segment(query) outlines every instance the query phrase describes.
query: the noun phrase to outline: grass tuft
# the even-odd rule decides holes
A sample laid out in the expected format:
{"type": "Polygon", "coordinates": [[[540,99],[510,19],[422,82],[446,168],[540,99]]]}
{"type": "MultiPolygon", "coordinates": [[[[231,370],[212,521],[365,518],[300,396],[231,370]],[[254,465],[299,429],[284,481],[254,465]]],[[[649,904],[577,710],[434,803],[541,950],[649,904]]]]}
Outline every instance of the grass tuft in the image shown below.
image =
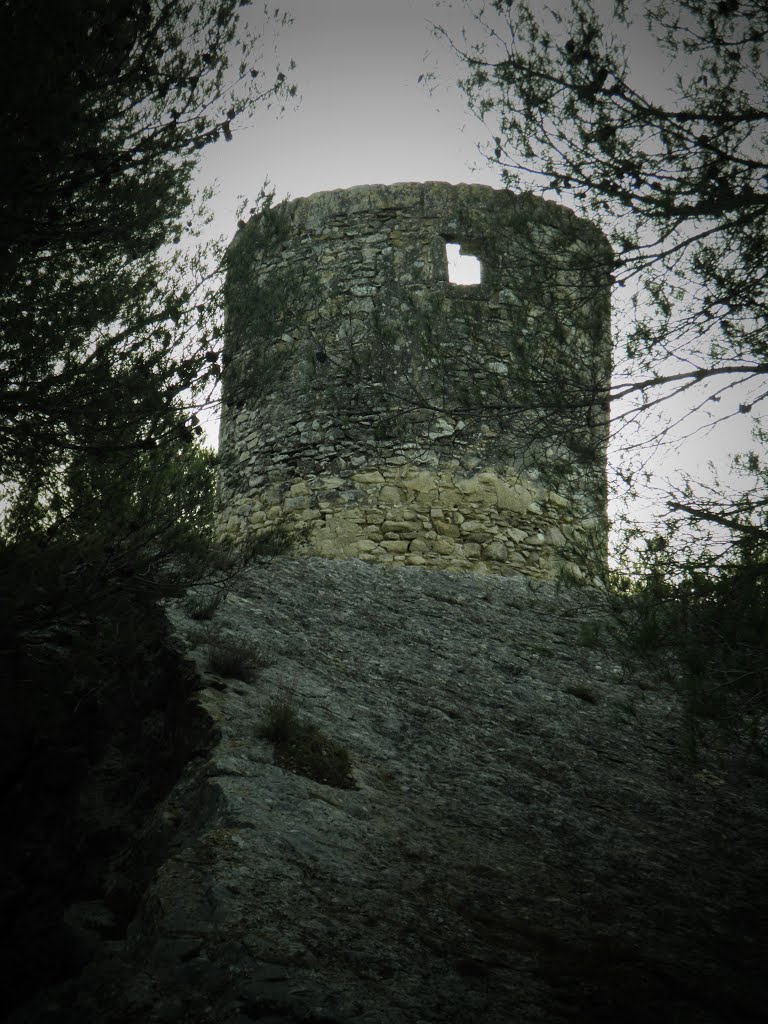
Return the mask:
{"type": "Polygon", "coordinates": [[[348,751],[325,735],[316,725],[304,722],[300,719],[294,703],[294,695],[289,693],[273,701],[268,708],[268,717],[261,731],[262,736],[274,744],[274,763],[284,769],[304,776],[322,784],[344,789],[357,789],[351,774],[351,759],[348,751]]]}
{"type": "Polygon", "coordinates": [[[207,645],[207,670],[224,677],[238,679],[245,682],[251,682],[254,670],[269,664],[260,648],[249,643],[232,639],[223,638],[215,640],[210,640],[207,645]]]}

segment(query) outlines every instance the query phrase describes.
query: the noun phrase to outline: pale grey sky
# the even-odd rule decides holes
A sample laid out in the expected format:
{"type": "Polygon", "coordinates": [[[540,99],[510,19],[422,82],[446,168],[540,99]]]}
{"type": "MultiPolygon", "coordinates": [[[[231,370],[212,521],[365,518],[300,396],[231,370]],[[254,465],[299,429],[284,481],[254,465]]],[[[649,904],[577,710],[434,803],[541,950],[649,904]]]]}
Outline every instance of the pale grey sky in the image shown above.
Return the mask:
{"type": "Polygon", "coordinates": [[[249,127],[235,128],[233,142],[206,149],[200,178],[219,181],[216,228],[223,233],[234,232],[234,213],[238,194],[253,198],[268,175],[279,198],[305,196],[313,192],[362,184],[428,180],[465,181],[499,185],[499,175],[477,155],[477,142],[484,137],[483,127],[467,112],[461,92],[453,85],[460,71],[442,45],[432,37],[428,20],[437,20],[459,30],[468,17],[461,7],[436,9],[433,0],[287,0],[286,7],[294,16],[294,25],[282,31],[277,53],[284,67],[292,57],[297,65],[292,75],[302,96],[300,104],[277,119],[271,111],[262,111],[249,127]],[[438,65],[444,82],[431,94],[417,79],[438,65]]]}

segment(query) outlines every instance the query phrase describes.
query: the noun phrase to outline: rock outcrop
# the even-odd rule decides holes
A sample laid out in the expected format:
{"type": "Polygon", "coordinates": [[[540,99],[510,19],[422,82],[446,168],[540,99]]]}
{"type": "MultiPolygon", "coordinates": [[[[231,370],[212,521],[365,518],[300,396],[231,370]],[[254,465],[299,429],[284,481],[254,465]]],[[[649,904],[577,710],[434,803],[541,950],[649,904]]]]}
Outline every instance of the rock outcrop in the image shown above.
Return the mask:
{"type": "Polygon", "coordinates": [[[77,983],[14,1015],[12,1022],[143,1022],[405,1024],[482,1021],[486,1024],[589,1022],[712,1024],[763,1021],[768,991],[765,957],[768,914],[768,780],[761,757],[744,741],[690,721],[672,675],[645,667],[615,609],[596,592],[516,577],[384,569],[361,560],[277,559],[253,569],[204,620],[198,598],[168,609],[178,644],[205,684],[197,696],[217,735],[210,750],[195,757],[136,845],[167,850],[125,939],[108,942],[77,983]],[[349,755],[349,775],[323,774],[341,750],[349,755]],[[302,766],[302,742],[310,748],[311,778],[294,770],[302,766]],[[280,744],[281,727],[298,721],[304,727],[280,744]]]}

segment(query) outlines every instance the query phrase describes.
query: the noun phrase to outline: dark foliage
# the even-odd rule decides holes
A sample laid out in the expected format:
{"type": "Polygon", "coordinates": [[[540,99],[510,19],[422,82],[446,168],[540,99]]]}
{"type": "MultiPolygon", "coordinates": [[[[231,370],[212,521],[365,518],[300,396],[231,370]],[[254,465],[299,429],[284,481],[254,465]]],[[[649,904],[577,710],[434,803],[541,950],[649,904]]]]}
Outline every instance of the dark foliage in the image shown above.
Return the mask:
{"type": "Polygon", "coordinates": [[[11,502],[20,487],[28,527],[57,521],[56,497],[76,495],[76,486],[61,473],[74,463],[77,473],[90,455],[113,476],[127,472],[128,462],[108,466],[111,456],[149,451],[164,443],[190,442],[203,431],[189,397],[208,393],[218,378],[219,306],[211,280],[219,254],[217,248],[172,251],[172,246],[195,229],[191,179],[201,150],[221,137],[230,138],[233,123],[259,101],[268,102],[288,91],[282,71],[269,83],[255,65],[260,41],[239,24],[237,0],[153,0],[140,3],[64,2],[52,8],[6,2],[0,3],[3,109],[0,119],[0,341],[0,479],[11,502]]]}
{"type": "MultiPolygon", "coordinates": [[[[0,907],[12,949],[3,1009],[80,970],[92,952],[87,935],[67,924],[67,908],[85,902],[105,903],[109,937],[123,932],[152,869],[152,851],[140,850],[139,864],[123,865],[155,803],[165,794],[202,735],[188,696],[194,681],[171,649],[158,600],[180,591],[211,567],[214,456],[199,446],[201,409],[219,379],[221,243],[195,248],[177,244],[195,237],[205,196],[196,198],[191,180],[201,149],[221,138],[229,141],[238,118],[293,91],[279,70],[270,81],[260,67],[260,38],[239,21],[239,0],[64,0],[54,5],[0,1],[0,152],[0,633],[0,672],[5,712],[0,730],[0,788],[5,826],[0,907]]],[[[217,581],[233,569],[226,556],[214,567],[217,581]]]]}
{"type": "Polygon", "coordinates": [[[757,747],[768,753],[768,738],[765,734],[765,713],[768,702],[768,565],[765,544],[742,537],[727,554],[713,552],[700,542],[680,544],[674,525],[667,534],[648,539],[640,556],[631,567],[631,574],[622,578],[624,589],[631,591],[632,632],[640,654],[669,660],[684,689],[694,730],[696,721],[709,718],[729,727],[751,727],[757,747]]]}
{"type": "Polygon", "coordinates": [[[0,731],[0,785],[5,839],[0,857],[0,912],[6,925],[6,969],[3,973],[2,997],[5,1010],[31,998],[39,989],[77,974],[89,959],[98,941],[122,935],[161,851],[142,847],[142,863],[120,864],[135,843],[154,806],[172,786],[197,745],[205,743],[205,724],[189,699],[194,680],[167,643],[166,627],[149,593],[116,586],[92,550],[90,567],[82,565],[83,551],[36,552],[18,549],[13,556],[5,552],[0,580],[3,594],[14,593],[19,601],[9,622],[4,602],[0,657],[4,710],[0,731]],[[71,909],[90,904],[101,908],[102,927],[92,934],[79,928],[71,909]],[[53,619],[56,625],[43,630],[34,626],[53,619]]]}

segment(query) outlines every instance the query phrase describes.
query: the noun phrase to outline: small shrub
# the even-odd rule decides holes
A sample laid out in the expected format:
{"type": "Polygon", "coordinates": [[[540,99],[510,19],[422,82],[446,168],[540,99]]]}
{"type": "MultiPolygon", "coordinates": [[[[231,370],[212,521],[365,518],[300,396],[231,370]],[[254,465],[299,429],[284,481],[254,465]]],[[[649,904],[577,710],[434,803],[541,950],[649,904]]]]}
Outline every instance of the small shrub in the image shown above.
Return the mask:
{"type": "Polygon", "coordinates": [[[325,735],[317,726],[301,721],[295,706],[293,693],[289,693],[272,702],[268,709],[268,716],[260,734],[274,744],[274,763],[284,769],[306,777],[323,784],[345,789],[357,788],[351,774],[351,760],[348,751],[325,735]]]}
{"type": "Polygon", "coordinates": [[[246,544],[248,558],[275,557],[289,553],[294,546],[296,540],[295,535],[282,525],[276,525],[250,537],[246,544]]]}
{"type": "Polygon", "coordinates": [[[252,670],[269,663],[259,648],[246,642],[227,639],[211,640],[207,646],[207,670],[225,677],[239,679],[245,682],[251,681],[252,670]]]}
{"type": "Polygon", "coordinates": [[[643,607],[638,608],[634,627],[629,633],[630,642],[635,650],[642,655],[652,654],[658,650],[665,638],[664,629],[660,621],[659,609],[646,602],[643,607]]]}
{"type": "Polygon", "coordinates": [[[768,555],[764,526],[747,514],[733,532],[729,543],[706,536],[685,535],[680,523],[670,522],[664,535],[645,538],[645,544],[626,565],[626,575],[615,579],[623,593],[629,643],[666,671],[681,692],[690,754],[695,760],[699,743],[713,734],[712,725],[726,738],[736,735],[754,735],[754,726],[768,705],[768,648],[764,640],[768,632],[768,555]]]}
{"type": "Polygon", "coordinates": [[[236,580],[257,560],[289,554],[308,537],[311,531],[311,524],[295,525],[287,521],[245,535],[229,536],[212,545],[208,559],[208,568],[216,573],[224,580],[236,580]]]}
{"type": "Polygon", "coordinates": [[[294,736],[299,725],[298,715],[295,704],[295,694],[291,690],[272,701],[268,707],[268,719],[262,730],[261,735],[273,743],[284,742],[294,736]]]}
{"type": "Polygon", "coordinates": [[[309,537],[312,528],[310,524],[299,525],[288,518],[285,522],[279,523],[249,535],[241,547],[244,559],[251,561],[260,558],[277,557],[291,553],[309,537]]]}
{"type": "Polygon", "coordinates": [[[187,615],[195,621],[202,621],[211,619],[221,604],[224,597],[224,590],[213,590],[206,592],[193,592],[188,595],[184,602],[183,608],[187,615]]]}

